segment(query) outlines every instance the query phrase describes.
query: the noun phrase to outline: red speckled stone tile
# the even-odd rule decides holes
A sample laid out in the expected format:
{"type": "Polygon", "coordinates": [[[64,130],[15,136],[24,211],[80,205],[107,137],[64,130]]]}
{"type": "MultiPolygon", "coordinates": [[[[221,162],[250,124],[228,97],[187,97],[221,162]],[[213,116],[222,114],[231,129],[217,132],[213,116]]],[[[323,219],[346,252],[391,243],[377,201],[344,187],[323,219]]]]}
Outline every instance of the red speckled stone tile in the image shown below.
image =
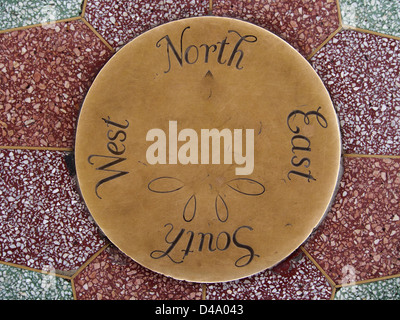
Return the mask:
{"type": "Polygon", "coordinates": [[[140,34],[154,27],[170,21],[196,16],[202,16],[207,14],[209,10],[209,0],[196,0],[136,1],[98,0],[88,0],[84,18],[115,48],[119,48],[140,34]]]}
{"type": "Polygon", "coordinates": [[[0,260],[39,269],[47,267],[65,271],[78,269],[85,261],[102,247],[105,243],[84,204],[76,190],[76,186],[69,174],[64,159],[65,153],[54,151],[22,150],[0,150],[0,231],[0,260]]]}
{"type": "Polygon", "coordinates": [[[213,0],[213,13],[217,16],[223,16],[237,18],[253,23],[266,29],[274,33],[285,40],[298,50],[302,55],[307,56],[315,49],[326,40],[329,35],[337,29],[339,25],[337,8],[335,0],[292,0],[286,1],[264,0],[213,0]]]}
{"type": "Polygon", "coordinates": [[[225,283],[212,284],[208,285],[206,298],[210,300],[242,300],[246,299],[251,300],[313,300],[330,299],[332,293],[332,289],[325,277],[301,250],[297,250],[284,261],[273,268],[244,279],[225,283]]]}
{"type": "Polygon", "coordinates": [[[74,145],[75,126],[81,103],[95,75],[111,55],[110,51],[82,21],[73,21],[64,23],[51,24],[44,27],[37,27],[0,34],[0,145],[11,146],[63,147],[70,148],[74,145]]]}
{"type": "Polygon", "coordinates": [[[324,82],[330,93],[338,114],[342,130],[343,147],[346,153],[395,155],[400,155],[400,41],[375,35],[348,30],[344,30],[336,35],[311,59],[311,63],[324,82]]]}
{"type": "Polygon", "coordinates": [[[154,272],[141,266],[125,255],[111,244],[103,251],[84,269],[74,278],[74,282],[77,300],[181,300],[197,300],[201,299],[202,293],[202,285],[197,283],[192,283],[173,279],[154,272]]]}
{"type": "Polygon", "coordinates": [[[352,282],[392,275],[400,273],[400,214],[399,209],[400,187],[400,159],[356,158],[344,158],[344,173],[336,200],[325,220],[306,244],[305,248],[336,284],[347,283],[351,275],[354,278],[352,282]]]}

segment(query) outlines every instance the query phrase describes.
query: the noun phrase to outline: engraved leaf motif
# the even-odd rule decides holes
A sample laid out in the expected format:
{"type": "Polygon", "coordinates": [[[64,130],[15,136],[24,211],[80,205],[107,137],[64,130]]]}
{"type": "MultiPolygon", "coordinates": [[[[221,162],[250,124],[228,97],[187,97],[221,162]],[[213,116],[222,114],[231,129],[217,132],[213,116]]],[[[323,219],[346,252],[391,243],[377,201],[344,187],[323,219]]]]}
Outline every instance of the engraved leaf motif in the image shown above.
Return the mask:
{"type": "Polygon", "coordinates": [[[228,218],[229,214],[228,208],[226,203],[222,197],[218,194],[218,195],[215,200],[215,207],[217,218],[222,222],[226,222],[228,218]]]}
{"type": "Polygon", "coordinates": [[[189,199],[185,205],[183,212],[183,219],[187,222],[189,222],[193,220],[195,216],[196,212],[196,204],[197,206],[196,196],[193,194],[189,199]]]}
{"type": "Polygon", "coordinates": [[[263,194],[265,191],[265,186],[255,180],[247,178],[237,178],[232,180],[231,180],[226,183],[230,188],[239,193],[246,195],[253,196],[257,196],[263,194]]]}
{"type": "MultiPolygon", "coordinates": [[[[264,193],[266,189],[263,184],[255,180],[247,178],[237,178],[224,183],[233,190],[243,195],[258,196],[264,193]]],[[[181,190],[185,186],[184,182],[176,178],[167,176],[159,177],[152,180],[148,183],[148,189],[153,192],[158,193],[170,193],[181,190]]],[[[184,221],[191,222],[195,217],[197,210],[197,202],[196,195],[192,194],[185,204],[182,213],[184,221]]],[[[222,196],[218,194],[215,199],[215,210],[217,218],[221,222],[227,222],[229,215],[229,210],[226,202],[222,196]]]]}
{"type": "Polygon", "coordinates": [[[169,193],[177,191],[183,188],[184,187],[184,183],[178,179],[173,177],[161,177],[151,180],[148,185],[148,189],[153,192],[160,193],[169,193]]]}

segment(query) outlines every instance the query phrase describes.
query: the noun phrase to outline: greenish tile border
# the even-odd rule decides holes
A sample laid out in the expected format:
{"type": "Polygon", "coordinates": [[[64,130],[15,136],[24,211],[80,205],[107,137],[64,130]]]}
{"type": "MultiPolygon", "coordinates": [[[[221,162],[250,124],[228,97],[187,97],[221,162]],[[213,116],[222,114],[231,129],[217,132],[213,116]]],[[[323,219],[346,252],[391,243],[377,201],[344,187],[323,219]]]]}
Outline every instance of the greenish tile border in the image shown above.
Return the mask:
{"type": "Polygon", "coordinates": [[[4,263],[0,263],[0,300],[73,300],[73,294],[71,282],[67,277],[61,277],[56,275],[50,266],[47,270],[38,271],[30,270],[27,268],[21,268],[4,263]]]}
{"type": "Polygon", "coordinates": [[[367,283],[344,286],[338,289],[335,295],[335,300],[400,300],[400,278],[392,278],[390,279],[375,281],[367,283]]]}
{"type": "Polygon", "coordinates": [[[8,0],[2,0],[0,3],[0,30],[4,30],[39,24],[46,24],[50,22],[80,16],[86,1],[80,0],[38,0],[30,1],[8,0]]]}
{"type": "Polygon", "coordinates": [[[0,29],[0,34],[3,33],[11,32],[15,31],[28,29],[41,26],[49,28],[53,27],[57,23],[69,22],[77,20],[81,20],[83,19],[79,16],[77,17],[70,18],[54,21],[52,21],[46,25],[42,23],[31,25],[24,26],[7,29],[3,29],[5,30],[0,29]]]}
{"type": "Polygon", "coordinates": [[[340,9],[342,22],[344,26],[349,26],[363,29],[373,31],[380,33],[400,37],[400,1],[386,0],[339,0],[340,9]]]}

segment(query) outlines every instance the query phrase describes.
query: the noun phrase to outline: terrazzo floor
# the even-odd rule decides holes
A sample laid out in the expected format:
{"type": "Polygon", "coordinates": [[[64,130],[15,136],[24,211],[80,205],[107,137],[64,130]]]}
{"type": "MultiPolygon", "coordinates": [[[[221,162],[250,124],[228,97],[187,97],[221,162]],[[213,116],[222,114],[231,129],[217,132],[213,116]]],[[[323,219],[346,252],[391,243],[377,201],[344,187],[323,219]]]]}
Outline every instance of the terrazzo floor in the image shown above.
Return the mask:
{"type": "Polygon", "coordinates": [[[293,1],[253,0],[235,1],[181,0],[177,1],[55,0],[16,1],[1,0],[0,5],[0,264],[0,299],[11,300],[167,299],[188,300],[249,299],[309,300],[400,299],[400,0],[299,0],[293,1]],[[115,248],[96,226],[79,194],[73,170],[73,152],[76,123],[81,103],[96,74],[117,50],[136,36],[149,29],[172,20],[205,15],[232,17],[251,22],[273,32],[297,49],[310,63],[326,85],[338,114],[342,135],[344,171],[336,198],[324,222],[297,251],[276,267],[242,280],[217,284],[201,284],[179,281],[157,274],[138,265],[115,248]]]}

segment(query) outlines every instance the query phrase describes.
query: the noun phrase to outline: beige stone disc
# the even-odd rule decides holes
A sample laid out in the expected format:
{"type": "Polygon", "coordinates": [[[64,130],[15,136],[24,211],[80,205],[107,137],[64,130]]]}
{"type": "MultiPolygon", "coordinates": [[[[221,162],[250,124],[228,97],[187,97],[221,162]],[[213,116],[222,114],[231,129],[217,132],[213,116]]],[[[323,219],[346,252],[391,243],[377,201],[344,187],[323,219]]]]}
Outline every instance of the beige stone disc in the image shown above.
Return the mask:
{"type": "Polygon", "coordinates": [[[83,197],[96,222],[111,241],[128,256],[149,269],[179,279],[198,282],[216,282],[233,280],[257,273],[278,263],[301,245],[322,220],[334,195],[340,171],[341,148],[338,121],[330,98],[322,82],[307,61],[287,43],[271,33],[252,24],[229,18],[203,17],[171,22],[146,32],[129,43],[114,55],[97,76],[85,99],[78,122],[75,154],[78,179],[83,197]]]}

